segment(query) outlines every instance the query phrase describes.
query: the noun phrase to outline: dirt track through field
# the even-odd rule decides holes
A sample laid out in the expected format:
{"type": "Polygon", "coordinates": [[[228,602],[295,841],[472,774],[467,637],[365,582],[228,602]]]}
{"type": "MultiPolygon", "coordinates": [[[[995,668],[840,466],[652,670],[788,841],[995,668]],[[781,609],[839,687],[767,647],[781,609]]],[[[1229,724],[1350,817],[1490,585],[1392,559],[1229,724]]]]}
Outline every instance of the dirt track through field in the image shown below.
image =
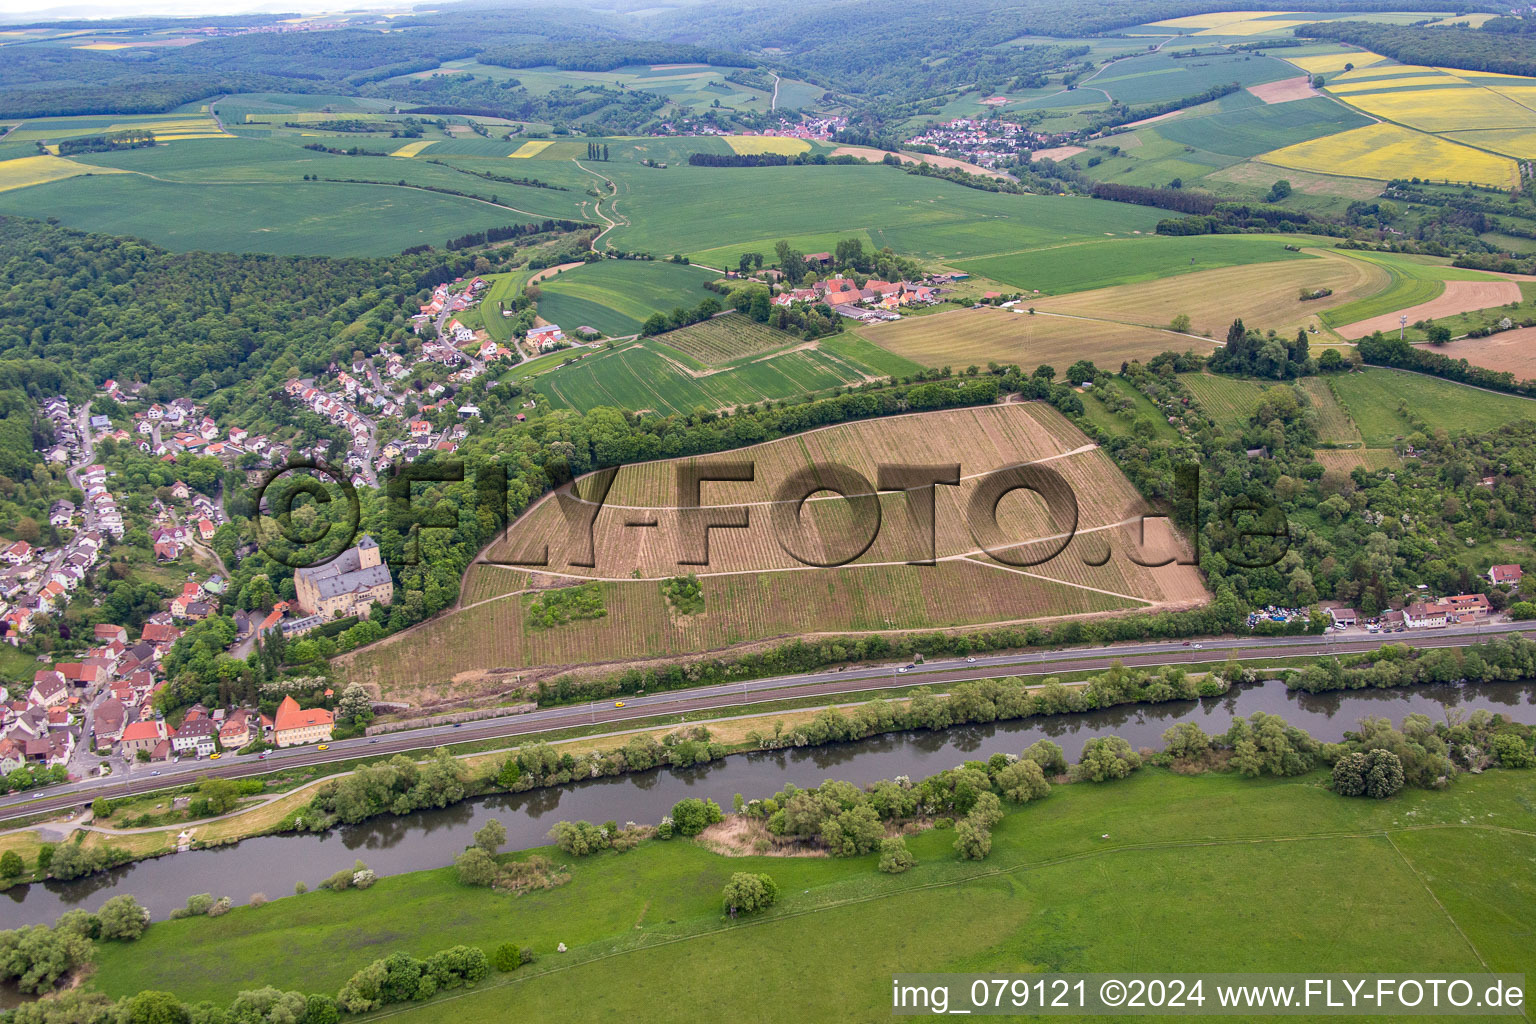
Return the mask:
{"type": "Polygon", "coordinates": [[[1379,331],[1387,332],[1399,329],[1402,316],[1406,316],[1409,325],[1421,320],[1428,320],[1520,301],[1521,295],[1518,284],[1513,281],[1446,281],[1443,293],[1433,300],[1390,313],[1377,316],[1338,328],[1337,333],[1346,339],[1355,340],[1379,331]]]}

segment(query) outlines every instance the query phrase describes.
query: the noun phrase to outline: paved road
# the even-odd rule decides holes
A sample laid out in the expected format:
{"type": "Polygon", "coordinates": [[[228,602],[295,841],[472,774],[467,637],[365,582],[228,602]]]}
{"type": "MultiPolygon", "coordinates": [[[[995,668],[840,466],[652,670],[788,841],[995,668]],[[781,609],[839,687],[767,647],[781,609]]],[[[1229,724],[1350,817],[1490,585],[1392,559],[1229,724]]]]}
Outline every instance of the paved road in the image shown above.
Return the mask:
{"type": "MultiPolygon", "coordinates": [[[[622,709],[610,701],[555,708],[455,727],[444,725],[331,743],[325,752],[310,746],[270,752],[264,761],[250,756],[133,767],[110,777],[89,779],[53,789],[29,803],[27,793],[0,798],[0,820],[88,802],[97,796],[121,796],[194,781],[207,776],[238,777],[262,774],[285,768],[431,748],[439,745],[508,737],[595,724],[610,724],[620,731],[628,722],[653,716],[743,706],[786,699],[876,690],[895,685],[945,685],[972,679],[1106,669],[1116,661],[1139,667],[1224,660],[1228,655],[1245,661],[1369,651],[1389,640],[1357,629],[1346,634],[1273,638],[1219,638],[1185,646],[1182,641],[1122,644],[1108,647],[1019,652],[935,661],[903,671],[898,664],[870,665],[624,698],[622,709]]],[[[1463,646],[1509,632],[1536,636],[1536,622],[1494,623],[1391,635],[1390,642],[1425,648],[1463,646]]]]}

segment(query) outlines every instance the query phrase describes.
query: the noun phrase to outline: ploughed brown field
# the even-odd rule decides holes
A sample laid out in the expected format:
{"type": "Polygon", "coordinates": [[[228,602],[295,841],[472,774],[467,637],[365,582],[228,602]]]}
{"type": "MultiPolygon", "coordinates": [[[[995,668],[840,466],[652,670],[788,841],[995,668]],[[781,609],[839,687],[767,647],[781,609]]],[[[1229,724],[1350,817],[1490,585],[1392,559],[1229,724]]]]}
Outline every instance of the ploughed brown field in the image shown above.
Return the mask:
{"type": "MultiPolygon", "coordinates": [[[[1191,566],[1143,567],[1127,556],[1158,562],[1181,551],[1162,519],[1148,519],[1145,546],[1139,536],[1145,505],[1107,456],[1057,411],[1042,403],[1015,403],[843,424],[719,455],[620,467],[592,524],[590,558],[555,494],[534,505],[483,557],[490,562],[546,560],[544,565],[475,564],[469,573],[459,610],[341,659],[349,679],[380,685],[384,692],[420,700],[507,687],[511,669],[528,677],[568,666],[682,656],[791,636],[949,627],[1145,609],[1195,606],[1208,599],[1198,574],[1191,566]],[[996,471],[1025,464],[1050,468],[1076,495],[1077,527],[1030,491],[1014,491],[997,500],[995,529],[984,511],[967,519],[967,507],[996,471]],[[545,628],[529,625],[527,611],[541,593],[582,583],[599,588],[606,614],[545,628]],[[935,486],[932,520],[924,514],[923,492],[873,490],[881,465],[933,466],[959,463],[960,484],[935,486]],[[679,469],[721,475],[724,466],[752,464],[752,480],[702,483],[700,514],[680,510],[679,469]],[[700,613],[679,616],[661,593],[664,580],[693,572],[702,584],[705,606],[700,613]],[[708,530],[708,565],[679,564],[699,560],[702,545],[683,520],[695,514],[743,517],[746,527],[708,530]],[[802,491],[844,478],[851,500],[821,489],[802,504],[780,489],[797,474],[808,474],[802,491]],[[1042,559],[1065,541],[1062,552],[1034,566],[1004,563],[1042,559]]],[[[590,475],[562,490],[579,524],[592,511],[596,478],[590,475]]]]}

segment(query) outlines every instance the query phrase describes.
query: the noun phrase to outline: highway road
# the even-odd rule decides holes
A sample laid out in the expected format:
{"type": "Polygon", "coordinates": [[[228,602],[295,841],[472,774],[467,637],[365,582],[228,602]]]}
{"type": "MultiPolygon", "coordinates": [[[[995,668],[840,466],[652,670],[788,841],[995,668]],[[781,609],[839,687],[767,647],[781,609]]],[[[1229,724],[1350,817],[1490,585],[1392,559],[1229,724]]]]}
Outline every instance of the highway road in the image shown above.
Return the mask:
{"type": "Polygon", "coordinates": [[[623,698],[622,709],[612,700],[558,707],[474,723],[434,726],[374,737],[335,741],[324,752],[310,746],[270,752],[263,761],[251,756],[143,766],[50,789],[43,795],[20,793],[0,798],[0,820],[89,803],[97,796],[117,797],[191,782],[210,776],[235,778],[263,774],[286,768],[423,750],[445,744],[511,737],[588,725],[612,725],[618,732],[637,719],[751,705],[796,698],[856,693],[896,686],[947,685],[966,680],[1012,675],[1027,676],[1106,669],[1117,661],[1136,667],[1219,661],[1231,656],[1243,661],[1370,651],[1389,641],[1422,648],[1464,646],[1504,634],[1536,635],[1536,622],[1491,623],[1389,635],[1369,634],[1358,628],[1343,634],[1276,638],[1230,637],[1192,641],[1163,641],[1008,653],[938,660],[905,668],[899,664],[867,665],[623,698]]]}

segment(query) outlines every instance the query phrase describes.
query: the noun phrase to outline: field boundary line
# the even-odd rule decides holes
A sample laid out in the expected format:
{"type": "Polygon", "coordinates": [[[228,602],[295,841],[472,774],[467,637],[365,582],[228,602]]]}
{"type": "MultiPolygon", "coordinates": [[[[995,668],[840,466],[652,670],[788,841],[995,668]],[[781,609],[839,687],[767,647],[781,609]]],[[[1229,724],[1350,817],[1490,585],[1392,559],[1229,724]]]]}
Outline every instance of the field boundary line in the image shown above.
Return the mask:
{"type": "Polygon", "coordinates": [[[1402,863],[1420,884],[1425,893],[1455,930],[1487,972],[1492,973],[1492,969],[1475,944],[1465,932],[1455,918],[1444,905],[1422,874],[1396,843],[1389,831],[1383,835],[1402,863]]]}

